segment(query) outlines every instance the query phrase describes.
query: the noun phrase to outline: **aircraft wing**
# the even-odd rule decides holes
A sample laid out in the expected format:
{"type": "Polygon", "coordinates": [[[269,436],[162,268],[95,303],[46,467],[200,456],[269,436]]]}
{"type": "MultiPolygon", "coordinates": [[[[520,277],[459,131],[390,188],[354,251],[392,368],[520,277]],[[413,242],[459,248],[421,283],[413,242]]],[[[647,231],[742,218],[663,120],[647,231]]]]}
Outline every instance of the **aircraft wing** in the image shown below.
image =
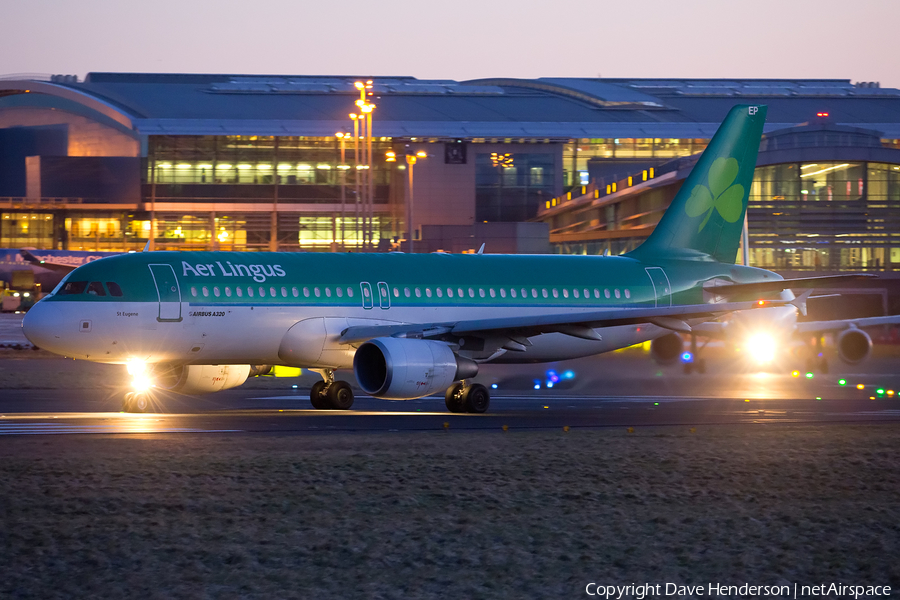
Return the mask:
{"type": "Polygon", "coordinates": [[[655,324],[674,331],[690,331],[691,327],[685,322],[690,319],[712,319],[729,312],[790,304],[798,301],[772,300],[761,304],[756,301],[659,307],[613,308],[590,312],[507,317],[440,322],[350,327],[343,331],[338,342],[346,344],[358,343],[377,337],[399,336],[414,337],[437,337],[445,334],[462,335],[507,335],[524,338],[544,333],[561,333],[585,339],[600,339],[594,328],[634,324],[655,324]]]}
{"type": "Polygon", "coordinates": [[[811,333],[822,333],[832,331],[838,331],[854,327],[862,329],[863,328],[890,325],[900,325],[900,315],[890,315],[892,316],[870,317],[855,319],[850,319],[823,321],[815,321],[798,323],[796,327],[796,332],[804,334],[811,333]]]}
{"type": "Polygon", "coordinates": [[[707,289],[720,296],[729,296],[741,294],[753,294],[766,292],[779,291],[786,289],[810,289],[828,287],[834,284],[851,280],[878,278],[876,274],[857,273],[853,274],[847,274],[776,280],[742,284],[722,285],[707,289]]]}
{"type": "Polygon", "coordinates": [[[26,262],[34,266],[37,266],[60,274],[65,275],[77,268],[77,266],[73,266],[46,262],[39,259],[27,250],[21,249],[19,252],[26,262]]]}

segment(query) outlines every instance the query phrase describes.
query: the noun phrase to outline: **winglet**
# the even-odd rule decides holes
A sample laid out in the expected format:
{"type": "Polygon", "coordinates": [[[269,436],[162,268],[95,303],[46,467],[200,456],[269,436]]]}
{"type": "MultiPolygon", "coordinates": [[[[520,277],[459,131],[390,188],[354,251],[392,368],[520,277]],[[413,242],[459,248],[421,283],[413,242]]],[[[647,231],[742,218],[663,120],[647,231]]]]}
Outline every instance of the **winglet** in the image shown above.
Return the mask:
{"type": "Polygon", "coordinates": [[[806,316],[807,314],[807,302],[814,291],[812,288],[808,289],[799,296],[789,303],[797,308],[801,315],[806,316]]]}

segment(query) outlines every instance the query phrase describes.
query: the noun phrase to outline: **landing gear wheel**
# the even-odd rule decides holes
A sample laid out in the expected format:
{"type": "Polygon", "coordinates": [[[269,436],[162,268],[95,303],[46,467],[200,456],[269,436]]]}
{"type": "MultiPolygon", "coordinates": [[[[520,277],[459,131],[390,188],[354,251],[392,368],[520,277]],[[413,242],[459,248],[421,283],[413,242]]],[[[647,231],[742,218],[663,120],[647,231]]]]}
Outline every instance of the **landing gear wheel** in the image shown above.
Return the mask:
{"type": "Polygon", "coordinates": [[[327,389],[327,398],[332,408],[339,410],[347,410],[352,407],[354,400],[353,392],[349,384],[343,381],[336,381],[327,389]]]}
{"type": "Polygon", "coordinates": [[[131,404],[132,404],[133,412],[143,413],[148,411],[150,407],[150,395],[144,392],[138,392],[134,394],[131,404]]]}
{"type": "Polygon", "coordinates": [[[461,413],[465,411],[463,392],[464,385],[460,382],[457,382],[450,386],[445,393],[445,404],[448,410],[453,413],[461,413]]]}
{"type": "Polygon", "coordinates": [[[312,385],[310,393],[310,400],[313,408],[321,410],[331,408],[327,398],[323,393],[327,384],[323,381],[318,381],[312,385]]]}
{"type": "Polygon", "coordinates": [[[464,394],[466,411],[472,413],[483,413],[488,409],[490,401],[490,396],[486,387],[476,383],[467,387],[464,394]]]}

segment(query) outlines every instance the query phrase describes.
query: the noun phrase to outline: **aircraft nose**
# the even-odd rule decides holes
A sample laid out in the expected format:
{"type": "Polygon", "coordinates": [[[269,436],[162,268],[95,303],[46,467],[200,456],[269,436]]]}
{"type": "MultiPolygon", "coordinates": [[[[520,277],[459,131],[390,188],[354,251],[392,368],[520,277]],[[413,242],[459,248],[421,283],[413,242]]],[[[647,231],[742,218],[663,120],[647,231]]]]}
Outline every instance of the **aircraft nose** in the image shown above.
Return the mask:
{"type": "Polygon", "coordinates": [[[52,351],[59,343],[62,329],[62,316],[59,308],[45,302],[37,302],[25,315],[22,324],[24,335],[34,346],[52,351]]]}

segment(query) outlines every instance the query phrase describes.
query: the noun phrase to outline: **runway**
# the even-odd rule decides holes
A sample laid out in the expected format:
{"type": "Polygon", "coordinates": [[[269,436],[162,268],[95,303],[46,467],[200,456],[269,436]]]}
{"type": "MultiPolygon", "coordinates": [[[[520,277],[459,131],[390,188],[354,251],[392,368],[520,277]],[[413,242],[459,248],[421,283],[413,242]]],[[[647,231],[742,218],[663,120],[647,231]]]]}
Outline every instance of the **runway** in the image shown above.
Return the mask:
{"type": "MultiPolygon", "coordinates": [[[[481,415],[448,413],[442,399],[430,398],[400,403],[363,397],[358,399],[352,411],[324,411],[302,408],[306,401],[300,394],[261,396],[231,391],[232,399],[218,399],[239,407],[207,409],[190,412],[134,414],[116,412],[73,412],[69,411],[17,412],[6,410],[0,417],[0,435],[105,434],[306,434],[481,430],[511,431],[622,427],[692,427],[727,424],[742,425],[792,423],[880,423],[900,421],[900,400],[895,398],[867,399],[780,399],[696,398],[653,396],[610,397],[570,396],[505,396],[493,398],[490,412],[481,415]]],[[[2,403],[6,409],[13,402],[22,406],[40,404],[47,391],[22,390],[2,403]]]]}

